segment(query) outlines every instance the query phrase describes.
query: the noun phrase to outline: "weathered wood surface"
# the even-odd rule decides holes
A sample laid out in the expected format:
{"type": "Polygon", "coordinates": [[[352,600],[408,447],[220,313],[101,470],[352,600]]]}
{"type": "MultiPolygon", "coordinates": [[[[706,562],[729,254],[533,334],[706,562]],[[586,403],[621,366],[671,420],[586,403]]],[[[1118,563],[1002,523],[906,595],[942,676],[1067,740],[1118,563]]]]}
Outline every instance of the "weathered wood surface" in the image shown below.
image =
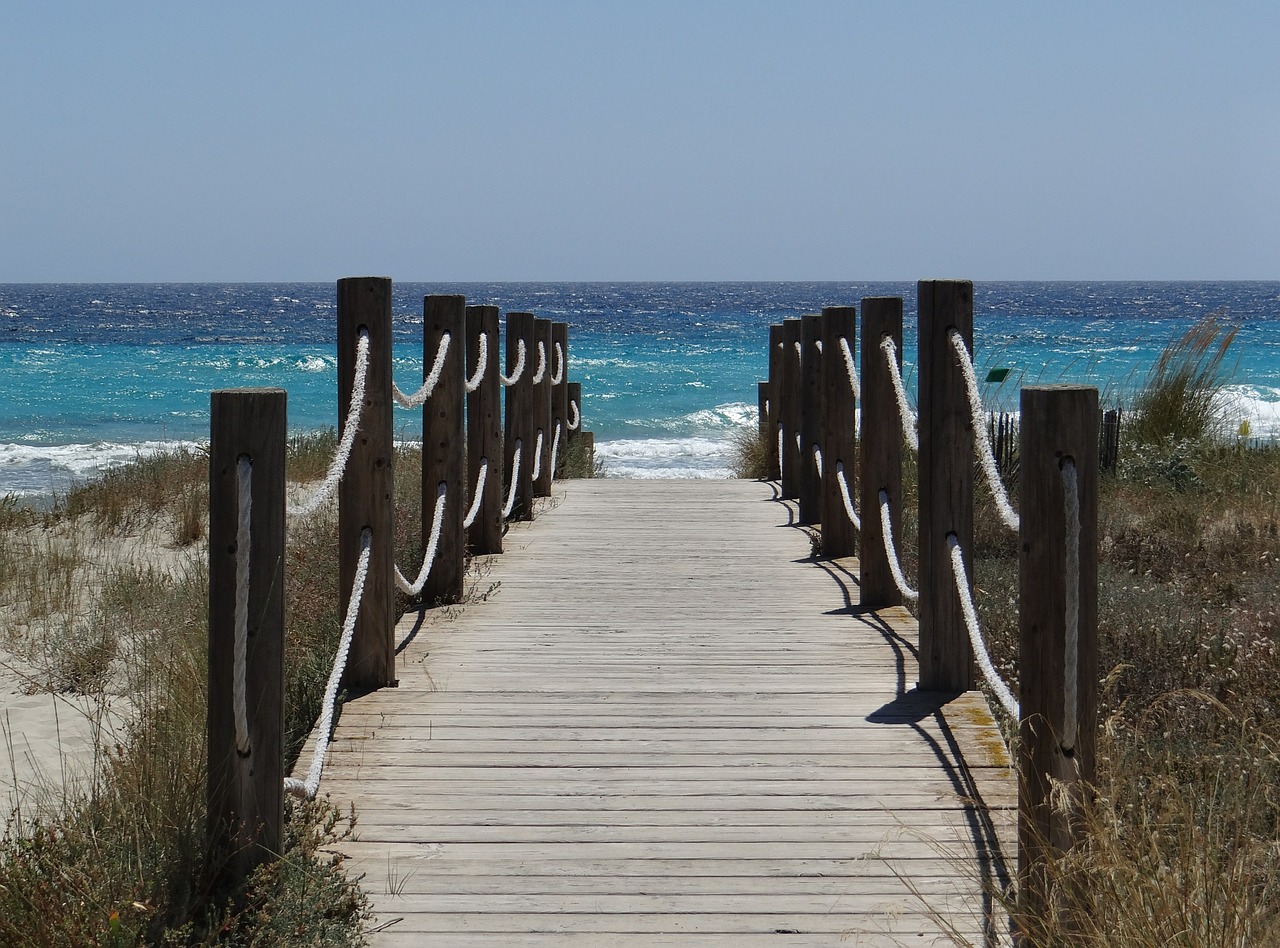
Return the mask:
{"type": "Polygon", "coordinates": [[[769,485],[739,481],[665,482],[603,479],[556,484],[551,508],[507,533],[504,555],[482,561],[479,588],[502,582],[488,600],[401,621],[400,687],[360,697],[343,710],[321,790],[341,804],[356,803],[359,840],[342,846],[372,898],[380,925],[374,945],[560,945],[949,945],[948,924],[981,946],[988,890],[1004,883],[1016,792],[1000,739],[980,694],[966,694],[939,711],[940,697],[914,691],[916,629],[901,608],[862,618],[857,612],[856,560],[810,561],[808,535],[792,526],[795,504],[775,501],[769,485]]]}

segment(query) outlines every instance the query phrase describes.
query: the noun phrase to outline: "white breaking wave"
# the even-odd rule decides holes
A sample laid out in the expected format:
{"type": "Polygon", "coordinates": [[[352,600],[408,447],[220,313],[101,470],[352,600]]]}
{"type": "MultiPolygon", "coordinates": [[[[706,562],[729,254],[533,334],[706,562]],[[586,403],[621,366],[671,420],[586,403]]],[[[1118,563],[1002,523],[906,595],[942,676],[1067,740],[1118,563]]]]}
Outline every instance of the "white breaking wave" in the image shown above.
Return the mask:
{"type": "Polygon", "coordinates": [[[595,444],[596,456],[603,464],[605,475],[613,477],[652,479],[719,478],[732,478],[733,442],[729,439],[705,437],[600,441],[595,444]]]}
{"type": "Polygon", "coordinates": [[[147,441],[138,443],[97,442],[90,444],[44,445],[13,443],[0,443],[0,495],[39,496],[64,492],[113,468],[156,453],[183,449],[205,449],[204,443],[190,441],[147,441]]]}

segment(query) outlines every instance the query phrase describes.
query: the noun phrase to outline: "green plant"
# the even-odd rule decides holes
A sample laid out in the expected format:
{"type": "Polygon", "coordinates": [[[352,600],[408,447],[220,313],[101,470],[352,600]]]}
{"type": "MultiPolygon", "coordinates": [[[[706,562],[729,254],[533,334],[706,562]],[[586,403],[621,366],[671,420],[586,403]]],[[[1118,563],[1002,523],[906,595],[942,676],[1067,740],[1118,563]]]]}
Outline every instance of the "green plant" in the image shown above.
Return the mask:
{"type": "Polygon", "coordinates": [[[732,438],[734,455],[731,464],[731,469],[735,477],[754,480],[768,480],[770,473],[769,452],[770,446],[766,438],[754,427],[743,427],[735,431],[732,438]]]}
{"type": "Polygon", "coordinates": [[[1182,336],[1164,348],[1134,400],[1133,409],[1127,417],[1127,439],[1140,444],[1155,445],[1163,443],[1199,442],[1218,432],[1222,421],[1219,396],[1223,365],[1238,328],[1224,322],[1219,312],[1201,318],[1182,336]]]}

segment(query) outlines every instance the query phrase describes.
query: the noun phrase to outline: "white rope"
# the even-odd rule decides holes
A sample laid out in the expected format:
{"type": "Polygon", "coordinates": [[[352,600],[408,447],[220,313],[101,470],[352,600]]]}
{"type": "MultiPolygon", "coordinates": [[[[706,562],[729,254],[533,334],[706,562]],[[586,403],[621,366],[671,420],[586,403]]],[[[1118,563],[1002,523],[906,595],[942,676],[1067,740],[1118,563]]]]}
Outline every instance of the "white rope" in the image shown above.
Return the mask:
{"type": "Polygon", "coordinates": [[[797,359],[803,361],[803,354],[802,345],[800,341],[794,341],[793,345],[796,353],[797,359]]]}
{"type": "Polygon", "coordinates": [[[562,423],[557,419],[551,450],[550,467],[550,477],[554,483],[558,454],[558,449],[561,437],[562,423]]]}
{"type": "Polygon", "coordinates": [[[447,484],[442,480],[438,486],[438,493],[434,511],[431,531],[418,575],[412,583],[405,578],[398,566],[394,567],[396,586],[402,592],[411,597],[419,595],[424,587],[435,560],[446,503],[447,484]]]}
{"type": "Polygon", "coordinates": [[[844,466],[842,461],[838,461],[835,470],[836,477],[847,516],[857,530],[862,531],[862,525],[851,498],[846,478],[844,466]]]}
{"type": "Polygon", "coordinates": [[[433,393],[440,379],[451,342],[451,333],[445,332],[441,336],[431,370],[423,382],[420,388],[411,395],[405,395],[393,380],[392,385],[392,392],[394,400],[402,407],[411,409],[420,407],[426,403],[433,393]]]}
{"type": "Polygon", "coordinates": [[[559,385],[564,381],[566,360],[563,348],[559,342],[555,342],[554,347],[557,368],[551,379],[551,385],[559,385]]]}
{"type": "Polygon", "coordinates": [[[577,402],[570,401],[569,406],[571,420],[568,426],[569,431],[575,431],[579,429],[581,421],[581,415],[577,402]]]}
{"type": "Polygon", "coordinates": [[[343,432],[332,463],[323,481],[311,495],[289,514],[296,517],[307,517],[329,499],[337,488],[345,471],[360,424],[365,398],[368,365],[369,339],[367,331],[361,331],[357,344],[353,388],[343,432]]]}
{"type": "Polygon", "coordinates": [[[247,755],[250,750],[247,713],[247,659],[249,572],[252,502],[252,463],[249,456],[238,457],[237,470],[237,487],[238,515],[236,542],[236,596],[234,612],[233,673],[233,703],[236,746],[240,755],[247,755]]]}
{"type": "Polygon", "coordinates": [[[488,333],[482,331],[478,338],[477,367],[472,378],[464,381],[465,392],[472,393],[478,389],[486,373],[488,365],[488,333]]]}
{"type": "Polygon", "coordinates": [[[518,485],[522,446],[521,439],[517,438],[515,443],[509,492],[502,513],[504,519],[510,516],[513,509],[518,485]]]}
{"type": "Polygon", "coordinates": [[[814,344],[816,349],[819,354],[823,354],[824,345],[822,339],[815,339],[814,344]]]}
{"type": "Polygon", "coordinates": [[[1068,458],[1063,463],[1064,502],[1066,522],[1066,539],[1065,572],[1066,590],[1065,605],[1064,720],[1062,747],[1069,751],[1075,748],[1078,730],[1079,629],[1080,593],[1080,543],[1081,525],[1078,474],[1074,461],[1068,458]]]}
{"type": "Polygon", "coordinates": [[[521,377],[525,368],[526,362],[526,346],[523,338],[517,338],[517,357],[515,365],[510,376],[506,376],[499,372],[499,377],[503,386],[508,387],[515,384],[521,377]]]}
{"type": "Polygon", "coordinates": [[[535,444],[535,449],[531,474],[532,479],[536,481],[541,477],[542,469],[542,454],[544,438],[544,429],[538,428],[537,437],[535,444]]]}
{"type": "Polygon", "coordinates": [[[914,450],[919,451],[919,444],[917,428],[919,422],[911,409],[897,360],[896,347],[892,337],[886,335],[879,346],[885,355],[897,402],[905,441],[914,450]]]}
{"type": "Polygon", "coordinates": [[[531,380],[533,385],[537,385],[541,384],[545,375],[547,367],[547,357],[544,343],[540,340],[537,345],[538,353],[538,366],[531,380]]]}
{"type": "Polygon", "coordinates": [[[784,458],[784,435],[782,421],[777,424],[777,446],[779,471],[781,471],[784,458]]]}
{"type": "Polygon", "coordinates": [[[998,471],[997,465],[987,432],[986,413],[982,405],[971,356],[960,333],[952,328],[949,334],[949,340],[957,355],[967,391],[975,435],[975,450],[1002,521],[1011,530],[1016,532],[1019,528],[1019,518],[1011,503],[998,471]]]}
{"type": "Polygon", "coordinates": [[[1002,705],[1013,720],[1020,721],[1020,710],[1018,701],[1013,697],[1008,687],[996,671],[989,655],[979,627],[976,611],[972,598],[964,565],[962,549],[954,533],[947,537],[955,585],[968,631],[973,652],[986,681],[995,692],[1002,705]]]}
{"type": "Polygon", "coordinates": [[[820,480],[823,476],[823,459],[821,450],[819,445],[815,443],[813,446],[813,456],[817,475],[820,480]]]}
{"type": "Polygon", "coordinates": [[[367,528],[362,531],[361,546],[347,611],[334,662],[326,687],[312,760],[305,780],[285,778],[284,791],[313,800],[317,792],[329,744],[338,689],[344,672],[356,623],[363,597],[371,550],[371,531],[367,528]]]}
{"type": "Polygon", "coordinates": [[[469,529],[474,523],[482,504],[484,488],[486,482],[489,463],[487,457],[481,459],[472,504],[464,519],[463,525],[464,529],[469,529]]]}
{"type": "Polygon", "coordinates": [[[915,601],[919,599],[919,592],[911,588],[907,583],[900,564],[893,537],[889,500],[886,490],[879,490],[880,513],[882,530],[882,539],[891,573],[899,592],[908,600],[915,601]]]}
{"type": "Polygon", "coordinates": [[[861,400],[860,383],[856,370],[854,357],[847,337],[842,336],[839,340],[852,392],[855,399],[861,400]]]}

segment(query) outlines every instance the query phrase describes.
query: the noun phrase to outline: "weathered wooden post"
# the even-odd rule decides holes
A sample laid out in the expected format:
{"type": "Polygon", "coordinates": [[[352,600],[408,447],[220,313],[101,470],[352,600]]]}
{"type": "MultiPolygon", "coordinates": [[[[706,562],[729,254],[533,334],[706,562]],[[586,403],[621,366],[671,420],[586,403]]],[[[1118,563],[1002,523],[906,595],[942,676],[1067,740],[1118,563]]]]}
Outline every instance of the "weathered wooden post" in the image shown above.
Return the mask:
{"type": "Polygon", "coordinates": [[[500,360],[499,309],[495,306],[467,306],[466,311],[467,335],[467,376],[472,379],[477,371],[481,339],[485,339],[487,365],[477,388],[467,395],[467,454],[469,490],[474,492],[479,479],[481,464],[488,462],[479,510],[467,534],[468,544],[473,552],[481,554],[502,553],[503,464],[500,360]]]}
{"type": "Polygon", "coordinates": [[[1078,841],[1081,829],[1076,813],[1050,802],[1054,781],[1066,785],[1069,799],[1078,799],[1082,784],[1092,784],[1096,777],[1098,651],[1097,642],[1097,549],[1098,393],[1094,387],[1038,386],[1022,389],[1020,456],[1020,714],[1019,889],[1021,910],[1039,914],[1053,897],[1072,898],[1072,892],[1053,893],[1048,863],[1078,841]]]}
{"type": "Polygon", "coordinates": [[[769,326],[768,387],[768,399],[770,407],[769,429],[766,433],[767,441],[768,475],[771,480],[780,480],[781,476],[779,450],[779,426],[782,422],[780,393],[783,356],[783,328],[781,324],[769,326]]]}
{"type": "Polygon", "coordinates": [[[821,419],[823,467],[820,484],[821,492],[822,553],[828,558],[851,556],[856,553],[858,533],[846,510],[840,478],[844,478],[851,504],[856,493],[856,452],[857,434],[856,401],[844,353],[844,344],[849,347],[851,359],[856,343],[857,312],[854,306],[823,308],[821,321],[822,357],[823,415],[821,419]]]}
{"type": "Polygon", "coordinates": [[[973,655],[952,571],[948,537],[954,535],[962,548],[967,576],[972,587],[974,431],[963,374],[948,335],[954,329],[960,333],[969,352],[973,353],[973,287],[971,281],[919,281],[918,286],[919,328],[919,642],[920,688],[925,691],[964,692],[974,687],[973,655]]]}
{"type": "Polygon", "coordinates": [[[223,879],[233,885],[245,880],[257,864],[274,858],[281,852],[283,827],[283,721],[284,717],[283,646],[284,605],[286,392],[280,389],[215,390],[211,397],[207,755],[207,824],[211,856],[223,862],[223,879]],[[247,555],[246,598],[241,618],[237,621],[238,557],[247,555]],[[240,534],[240,513],[243,502],[250,504],[247,537],[240,534]],[[237,625],[242,625],[244,640],[237,642],[237,625]],[[248,485],[248,496],[241,497],[241,485],[248,485]]]}
{"type": "Polygon", "coordinates": [[[825,361],[819,344],[822,337],[821,318],[818,314],[806,314],[801,321],[800,413],[799,428],[801,439],[798,461],[799,477],[798,524],[814,524],[820,522],[822,516],[821,501],[821,483],[815,449],[822,450],[822,381],[825,361]]]}
{"type": "Polygon", "coordinates": [[[569,385],[568,323],[555,321],[551,324],[552,368],[556,372],[551,381],[551,430],[548,456],[555,462],[556,470],[552,471],[553,477],[563,465],[567,452],[569,385]],[[551,450],[554,445],[556,450],[551,450]]]}
{"type": "Polygon", "coordinates": [[[506,375],[511,378],[519,362],[519,349],[523,347],[525,354],[523,368],[519,375],[506,390],[506,406],[504,436],[505,467],[508,486],[514,481],[514,492],[510,520],[527,520],[532,518],[533,483],[531,475],[536,433],[533,429],[533,386],[532,379],[537,367],[537,353],[534,338],[534,317],[531,313],[509,312],[506,321],[506,375]],[[514,456],[519,449],[519,464],[514,456]]]}
{"type": "Polygon", "coordinates": [[[533,493],[535,497],[550,497],[552,483],[551,454],[553,432],[551,427],[552,419],[551,381],[554,361],[551,343],[551,320],[537,317],[534,331],[533,366],[534,370],[532,403],[533,421],[531,432],[533,452],[529,460],[533,465],[533,493]]]}
{"type": "Polygon", "coordinates": [[[788,499],[798,498],[800,491],[800,452],[799,447],[801,411],[800,407],[801,365],[800,349],[801,339],[801,319],[785,319],[783,323],[783,345],[779,400],[783,430],[781,468],[781,497],[788,499]]]}
{"type": "Polygon", "coordinates": [[[395,684],[395,622],[394,581],[392,367],[392,282],[388,277],[347,278],[338,282],[338,401],[340,433],[344,430],[353,392],[358,342],[362,331],[368,334],[369,353],[362,414],[357,435],[339,490],[339,614],[345,616],[360,555],[362,531],[371,530],[370,555],[364,590],[343,681],[347,689],[366,690],[395,684]]]}
{"type": "Polygon", "coordinates": [[[864,608],[875,609],[902,604],[902,597],[894,580],[887,556],[881,519],[879,493],[884,490],[897,517],[891,522],[893,547],[898,550],[903,506],[902,489],[902,425],[882,342],[886,337],[892,339],[896,350],[898,367],[901,372],[903,299],[899,297],[878,297],[862,299],[861,402],[860,497],[862,524],[860,555],[860,603],[864,608]]]}
{"type": "Polygon", "coordinates": [[[459,295],[432,295],[424,298],[424,367],[429,370],[446,335],[450,341],[436,386],[423,409],[422,504],[421,539],[425,551],[435,526],[434,522],[439,492],[443,488],[445,497],[435,558],[422,591],[423,601],[432,604],[458,602],[463,594],[465,551],[464,523],[468,488],[464,486],[464,448],[466,441],[464,423],[466,347],[466,299],[459,295]]]}

